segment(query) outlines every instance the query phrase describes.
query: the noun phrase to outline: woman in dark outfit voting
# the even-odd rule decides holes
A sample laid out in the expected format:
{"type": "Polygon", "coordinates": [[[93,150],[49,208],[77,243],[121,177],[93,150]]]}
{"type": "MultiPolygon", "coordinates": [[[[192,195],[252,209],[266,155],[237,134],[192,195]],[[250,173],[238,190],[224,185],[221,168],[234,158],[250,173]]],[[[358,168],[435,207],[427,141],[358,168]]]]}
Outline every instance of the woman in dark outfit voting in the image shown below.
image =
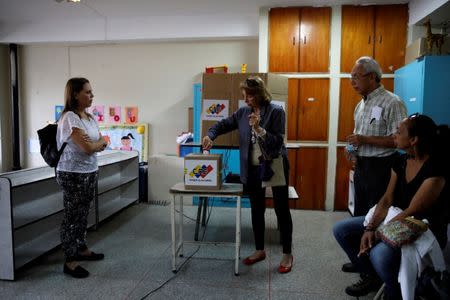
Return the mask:
{"type": "Polygon", "coordinates": [[[284,173],[285,184],[278,186],[272,186],[275,212],[277,217],[281,234],[283,253],[278,269],[279,273],[287,273],[291,271],[293,263],[293,257],[291,253],[292,241],[292,220],[288,204],[288,185],[289,163],[287,157],[287,151],[284,144],[285,122],[285,113],[282,107],[271,103],[271,96],[261,78],[255,76],[247,79],[241,83],[240,87],[247,106],[239,109],[229,117],[220,121],[209,129],[202,143],[205,150],[212,149],[214,139],[221,135],[236,129],[239,129],[240,161],[240,178],[250,195],[252,224],[256,249],[254,253],[243,260],[244,265],[252,265],[267,258],[264,248],[265,216],[265,188],[262,184],[263,168],[270,159],[282,158],[282,164],[283,171],[278,171],[284,173]]]}

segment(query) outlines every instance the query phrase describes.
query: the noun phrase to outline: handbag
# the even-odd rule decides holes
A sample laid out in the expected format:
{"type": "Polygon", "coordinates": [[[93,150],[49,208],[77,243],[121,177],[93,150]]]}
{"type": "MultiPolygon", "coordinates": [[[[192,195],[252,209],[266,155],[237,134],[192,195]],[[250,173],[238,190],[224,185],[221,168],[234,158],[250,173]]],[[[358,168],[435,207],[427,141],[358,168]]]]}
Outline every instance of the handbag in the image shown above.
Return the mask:
{"type": "Polygon", "coordinates": [[[271,159],[262,146],[261,141],[257,138],[258,145],[260,149],[262,154],[261,169],[261,174],[262,186],[263,188],[267,187],[282,186],[286,185],[286,179],[284,174],[283,157],[281,154],[278,157],[271,159]]]}
{"type": "Polygon", "coordinates": [[[264,179],[262,182],[262,188],[267,187],[282,186],[286,185],[286,180],[284,172],[283,159],[282,155],[280,155],[276,158],[269,161],[265,161],[265,163],[271,162],[270,164],[270,168],[271,168],[274,174],[270,177],[270,179],[265,181],[264,179]]]}
{"type": "Polygon", "coordinates": [[[399,248],[403,245],[409,244],[414,241],[424,232],[428,229],[428,225],[422,221],[414,218],[415,217],[406,217],[405,219],[393,221],[379,227],[376,231],[376,236],[394,248],[399,248]]]}

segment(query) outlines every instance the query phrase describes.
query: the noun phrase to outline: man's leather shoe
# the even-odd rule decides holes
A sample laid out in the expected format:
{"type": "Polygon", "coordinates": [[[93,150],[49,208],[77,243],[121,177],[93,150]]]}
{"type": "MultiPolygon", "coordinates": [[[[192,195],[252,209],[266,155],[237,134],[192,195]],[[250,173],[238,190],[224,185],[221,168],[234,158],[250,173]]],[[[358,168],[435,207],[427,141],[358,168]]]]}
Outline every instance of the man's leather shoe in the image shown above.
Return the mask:
{"type": "Polygon", "coordinates": [[[346,263],[342,265],[342,271],[348,273],[357,273],[358,271],[357,266],[350,262],[348,263],[346,263]]]}
{"type": "Polygon", "coordinates": [[[377,277],[372,275],[373,276],[364,275],[358,282],[354,284],[347,287],[346,286],[345,292],[349,295],[355,297],[359,297],[364,296],[373,291],[378,291],[381,286],[383,282],[378,278],[377,277]]]}
{"type": "Polygon", "coordinates": [[[90,255],[85,255],[77,254],[76,259],[78,261],[93,261],[100,260],[104,259],[104,254],[102,253],[96,253],[92,251],[90,255]]]}
{"type": "Polygon", "coordinates": [[[69,268],[65,263],[64,265],[63,272],[75,278],[85,278],[89,276],[89,272],[87,270],[80,266],[76,266],[73,270],[69,268]]]}
{"type": "Polygon", "coordinates": [[[264,255],[259,257],[255,259],[253,259],[250,257],[248,257],[243,260],[243,264],[247,265],[249,266],[254,264],[265,259],[266,257],[265,253],[264,255]]]}

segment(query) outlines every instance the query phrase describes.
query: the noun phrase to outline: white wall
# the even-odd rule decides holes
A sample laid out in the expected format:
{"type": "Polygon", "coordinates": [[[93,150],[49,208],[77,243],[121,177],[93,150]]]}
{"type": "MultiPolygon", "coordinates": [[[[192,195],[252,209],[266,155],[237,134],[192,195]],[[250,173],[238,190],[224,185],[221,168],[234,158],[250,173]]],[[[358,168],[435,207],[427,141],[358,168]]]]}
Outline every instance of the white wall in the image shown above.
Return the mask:
{"type": "Polygon", "coordinates": [[[430,14],[444,4],[450,0],[413,0],[409,2],[409,25],[414,25],[419,21],[430,14]]]}
{"type": "Polygon", "coordinates": [[[94,103],[107,105],[112,104],[122,105],[135,105],[139,107],[139,121],[149,123],[149,156],[164,153],[175,154],[177,147],[175,140],[178,133],[187,129],[188,124],[187,108],[192,106],[193,84],[201,81],[201,75],[205,66],[227,64],[231,72],[239,72],[241,63],[248,63],[248,72],[257,71],[258,57],[258,40],[252,40],[168,42],[68,46],[54,45],[35,45],[23,46],[20,53],[21,107],[22,148],[23,168],[44,165],[39,153],[29,153],[28,140],[37,138],[36,130],[44,126],[46,121],[54,119],[54,105],[63,103],[64,86],[69,77],[78,76],[87,77],[91,82],[95,96],[94,103]]]}

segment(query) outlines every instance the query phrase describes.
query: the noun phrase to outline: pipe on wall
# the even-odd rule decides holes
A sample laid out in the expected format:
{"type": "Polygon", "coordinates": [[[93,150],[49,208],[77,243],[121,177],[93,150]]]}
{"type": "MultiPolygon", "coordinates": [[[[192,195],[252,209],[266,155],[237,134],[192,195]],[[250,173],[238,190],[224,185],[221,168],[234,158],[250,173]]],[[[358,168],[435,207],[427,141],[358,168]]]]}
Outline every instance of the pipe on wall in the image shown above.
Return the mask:
{"type": "Polygon", "coordinates": [[[18,73],[17,44],[9,44],[10,60],[10,79],[12,118],[12,129],[13,165],[12,170],[21,170],[20,159],[20,145],[19,112],[19,100],[18,73]]]}

